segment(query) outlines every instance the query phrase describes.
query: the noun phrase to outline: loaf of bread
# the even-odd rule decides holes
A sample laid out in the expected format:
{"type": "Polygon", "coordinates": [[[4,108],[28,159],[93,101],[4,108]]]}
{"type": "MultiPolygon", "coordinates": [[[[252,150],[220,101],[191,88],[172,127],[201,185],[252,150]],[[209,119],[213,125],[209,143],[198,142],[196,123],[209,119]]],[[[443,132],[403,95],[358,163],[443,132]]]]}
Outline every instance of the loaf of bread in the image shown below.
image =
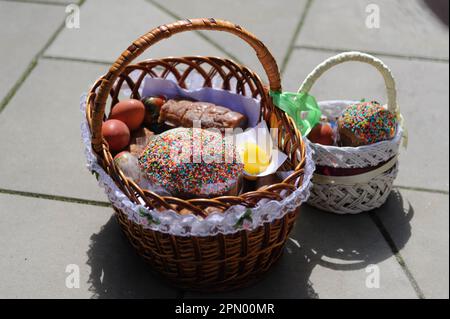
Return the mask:
{"type": "Polygon", "coordinates": [[[168,100],[161,108],[158,121],[161,123],[165,122],[170,125],[185,127],[193,127],[194,121],[200,121],[202,129],[217,128],[222,130],[228,128],[241,128],[245,129],[247,125],[247,117],[240,113],[232,111],[228,108],[205,102],[196,102],[185,100],[168,100]]]}

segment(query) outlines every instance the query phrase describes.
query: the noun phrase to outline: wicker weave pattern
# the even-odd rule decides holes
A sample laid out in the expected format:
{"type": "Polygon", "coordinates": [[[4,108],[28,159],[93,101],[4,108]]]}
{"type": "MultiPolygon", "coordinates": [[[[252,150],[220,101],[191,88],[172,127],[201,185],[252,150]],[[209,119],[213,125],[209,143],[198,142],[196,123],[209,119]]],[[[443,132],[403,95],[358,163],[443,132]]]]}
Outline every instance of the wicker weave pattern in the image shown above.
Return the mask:
{"type": "Polygon", "coordinates": [[[393,183],[398,173],[398,162],[393,169],[383,173],[372,179],[367,183],[349,185],[335,184],[314,184],[308,204],[323,210],[339,214],[355,214],[372,210],[379,207],[384,204],[392,189],[393,183]]]}
{"type": "Polygon", "coordinates": [[[186,237],[172,236],[144,229],[140,226],[130,221],[125,214],[116,209],[119,222],[133,247],[156,271],[163,275],[178,287],[196,291],[215,291],[232,290],[249,285],[262,276],[279,258],[283,251],[287,236],[291,231],[297,215],[294,211],[283,218],[272,223],[267,223],[262,227],[251,232],[241,231],[232,235],[219,235],[211,237],[186,237]]]}
{"type": "MultiPolygon", "coordinates": [[[[379,207],[385,202],[392,188],[393,182],[397,175],[398,169],[398,162],[395,167],[386,171],[364,183],[360,181],[359,175],[353,176],[354,183],[339,184],[338,182],[314,183],[308,203],[323,210],[340,214],[356,214],[379,207]]],[[[399,125],[395,139],[358,147],[341,147],[327,146],[311,143],[313,151],[313,157],[316,165],[330,166],[336,168],[361,168],[374,167],[391,159],[397,157],[402,136],[402,129],[399,125]]],[[[388,110],[399,117],[400,113],[397,103],[397,97],[395,81],[391,71],[382,61],[370,55],[358,52],[348,52],[331,57],[316,67],[301,85],[299,92],[308,93],[316,81],[327,71],[333,67],[342,63],[353,61],[365,63],[375,67],[382,75],[385,81],[388,99],[388,110]]],[[[351,175],[346,180],[352,180],[351,175]]],[[[339,100],[332,103],[339,104],[339,100]]],[[[343,105],[347,102],[342,101],[343,105]]],[[[322,105],[327,104],[323,101],[322,105]]]]}
{"type": "MultiPolygon", "coordinates": [[[[143,200],[148,208],[172,210],[181,213],[187,212],[204,217],[208,214],[208,207],[223,211],[234,205],[253,207],[262,200],[281,200],[281,194],[290,194],[303,183],[306,147],[292,120],[274,106],[268,94],[268,88],[262,85],[260,78],[252,71],[227,59],[207,57],[186,57],[144,61],[130,66],[131,61],[152,45],[179,32],[194,30],[212,30],[229,32],[243,39],[254,49],[268,76],[271,91],[281,91],[279,71],[274,58],[262,42],[241,27],[226,21],[211,19],[192,19],[158,27],[136,40],[117,60],[106,75],[100,78],[91,89],[87,98],[86,116],[92,135],[92,145],[98,156],[99,163],[115,182],[121,191],[135,204],[143,200]],[[212,79],[221,79],[223,89],[260,99],[261,107],[261,116],[271,128],[278,128],[279,149],[289,156],[283,167],[294,172],[280,183],[266,186],[259,189],[236,196],[224,196],[211,199],[196,199],[184,200],[180,198],[158,195],[148,190],[142,189],[120,171],[115,165],[106,141],[101,137],[101,128],[105,115],[106,103],[109,97],[111,107],[119,100],[120,91],[124,83],[131,89],[133,98],[140,98],[139,89],[145,76],[165,78],[170,77],[176,78],[180,87],[187,88],[189,75],[193,72],[198,73],[205,79],[204,87],[212,87],[212,79]],[[137,78],[129,74],[134,71],[139,72],[137,78]]],[[[115,208],[122,229],[137,252],[151,264],[154,269],[177,285],[187,289],[212,291],[233,289],[247,285],[267,271],[270,267],[281,255],[284,246],[297,215],[297,211],[293,211],[274,221],[265,223],[259,228],[251,231],[241,230],[231,234],[206,237],[184,237],[166,234],[148,229],[129,220],[125,212],[115,208]]]]}

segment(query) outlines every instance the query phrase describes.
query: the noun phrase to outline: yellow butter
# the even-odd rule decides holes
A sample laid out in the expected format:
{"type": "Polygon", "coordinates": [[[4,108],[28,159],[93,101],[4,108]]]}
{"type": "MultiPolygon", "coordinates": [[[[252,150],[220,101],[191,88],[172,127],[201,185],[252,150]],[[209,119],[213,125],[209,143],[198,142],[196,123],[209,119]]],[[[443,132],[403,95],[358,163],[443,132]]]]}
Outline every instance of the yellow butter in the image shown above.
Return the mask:
{"type": "Polygon", "coordinates": [[[269,155],[256,144],[254,143],[248,142],[244,144],[242,153],[241,154],[244,165],[244,171],[249,175],[256,175],[266,170],[270,163],[270,159],[269,155]]]}

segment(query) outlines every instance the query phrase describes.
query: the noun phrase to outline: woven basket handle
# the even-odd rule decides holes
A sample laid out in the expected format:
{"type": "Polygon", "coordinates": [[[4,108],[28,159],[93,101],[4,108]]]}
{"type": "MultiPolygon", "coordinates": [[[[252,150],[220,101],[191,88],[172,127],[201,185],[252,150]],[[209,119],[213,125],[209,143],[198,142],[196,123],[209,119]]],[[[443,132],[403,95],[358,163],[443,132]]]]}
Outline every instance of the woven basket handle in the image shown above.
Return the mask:
{"type": "Polygon", "coordinates": [[[257,38],[252,34],[240,26],[227,21],[210,18],[205,18],[201,19],[188,19],[157,27],[134,41],[132,45],[128,47],[114,63],[107,74],[103,77],[95,99],[92,117],[92,145],[96,151],[101,151],[102,139],[101,129],[108,95],[113,85],[120,74],[132,61],[143,53],[146,49],[160,41],[178,33],[195,30],[204,30],[223,31],[231,33],[239,37],[249,44],[254,49],[259,60],[263,66],[269,80],[270,88],[273,91],[281,91],[281,84],[279,70],[274,58],[265,45],[257,38]]]}
{"type": "Polygon", "coordinates": [[[302,84],[299,90],[299,93],[309,93],[315,82],[328,70],[337,65],[347,62],[354,61],[366,63],[375,67],[382,75],[384,79],[387,92],[388,101],[387,105],[390,112],[395,114],[398,112],[396,87],[395,80],[391,71],[381,60],[371,55],[359,52],[344,52],[328,59],[319,65],[310,73],[302,84]]]}

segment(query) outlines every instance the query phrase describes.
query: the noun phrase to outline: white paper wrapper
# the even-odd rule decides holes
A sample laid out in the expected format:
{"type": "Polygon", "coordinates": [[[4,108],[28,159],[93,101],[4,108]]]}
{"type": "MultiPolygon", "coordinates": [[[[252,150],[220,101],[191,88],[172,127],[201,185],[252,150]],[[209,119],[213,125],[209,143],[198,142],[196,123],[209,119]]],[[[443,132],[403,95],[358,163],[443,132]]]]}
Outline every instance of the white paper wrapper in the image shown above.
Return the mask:
{"type": "Polygon", "coordinates": [[[235,136],[235,144],[239,152],[242,148],[244,144],[250,142],[258,145],[261,150],[268,154],[270,158],[270,162],[268,167],[262,172],[256,175],[251,175],[244,173],[247,176],[256,177],[262,177],[270,175],[276,172],[280,166],[284,163],[287,158],[287,155],[280,151],[275,147],[269,130],[265,121],[261,121],[257,126],[242,133],[235,136]]]}

